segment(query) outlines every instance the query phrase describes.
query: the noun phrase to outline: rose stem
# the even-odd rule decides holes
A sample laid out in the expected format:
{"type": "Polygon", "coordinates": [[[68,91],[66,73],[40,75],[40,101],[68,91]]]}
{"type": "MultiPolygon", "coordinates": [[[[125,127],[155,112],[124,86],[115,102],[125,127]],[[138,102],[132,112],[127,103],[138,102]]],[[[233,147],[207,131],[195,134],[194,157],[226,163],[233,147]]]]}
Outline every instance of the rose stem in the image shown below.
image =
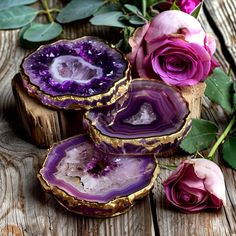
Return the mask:
{"type": "Polygon", "coordinates": [[[54,20],[51,14],[51,11],[49,9],[47,0],[41,0],[43,6],[47,14],[49,20],[52,24],[54,21],[54,20]]]}
{"type": "Polygon", "coordinates": [[[146,15],[146,9],[147,7],[146,0],[142,0],[142,13],[145,18],[146,15]]]}
{"type": "Polygon", "coordinates": [[[213,160],[215,153],[220,144],[222,143],[230,131],[234,124],[236,120],[236,119],[235,115],[234,115],[226,128],[220,136],[216,142],[213,146],[207,158],[208,159],[213,160]]]}

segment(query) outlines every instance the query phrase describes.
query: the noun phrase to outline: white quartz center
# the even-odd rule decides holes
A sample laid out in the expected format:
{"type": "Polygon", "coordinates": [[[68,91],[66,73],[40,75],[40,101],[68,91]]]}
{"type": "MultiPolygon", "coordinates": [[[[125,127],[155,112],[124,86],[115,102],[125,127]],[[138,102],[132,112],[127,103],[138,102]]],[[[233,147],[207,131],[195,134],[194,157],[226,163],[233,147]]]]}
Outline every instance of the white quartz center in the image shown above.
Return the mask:
{"type": "Polygon", "coordinates": [[[80,57],[69,55],[63,55],[65,56],[60,56],[54,59],[49,69],[49,71],[52,75],[54,80],[61,82],[69,80],[71,80],[75,81],[79,83],[85,83],[95,78],[100,78],[103,74],[102,68],[92,65],[80,57]]]}
{"type": "Polygon", "coordinates": [[[155,114],[151,105],[152,104],[147,103],[143,103],[140,107],[139,111],[135,114],[128,118],[124,119],[124,123],[126,123],[134,125],[146,125],[150,124],[157,119],[156,114],[155,114]]]}

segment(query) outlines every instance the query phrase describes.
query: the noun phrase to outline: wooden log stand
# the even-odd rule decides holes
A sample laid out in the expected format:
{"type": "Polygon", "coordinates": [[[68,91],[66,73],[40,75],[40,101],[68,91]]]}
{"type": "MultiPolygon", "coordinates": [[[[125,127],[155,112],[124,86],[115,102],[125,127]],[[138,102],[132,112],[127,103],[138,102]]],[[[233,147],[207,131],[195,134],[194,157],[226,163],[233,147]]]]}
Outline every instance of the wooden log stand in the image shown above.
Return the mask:
{"type": "MultiPolygon", "coordinates": [[[[83,113],[84,115],[84,110],[57,110],[43,105],[33,97],[30,97],[24,89],[21,83],[21,79],[19,73],[12,79],[12,87],[17,106],[17,108],[21,122],[29,137],[31,142],[38,146],[48,148],[54,143],[77,134],[80,134],[85,132],[83,128],[82,119],[83,113]]],[[[199,118],[201,113],[201,99],[204,93],[205,84],[203,83],[196,84],[198,85],[182,88],[181,90],[182,94],[189,104],[190,109],[192,118],[199,118]]]]}
{"type": "Polygon", "coordinates": [[[84,113],[84,110],[59,110],[55,109],[42,105],[39,101],[32,97],[30,97],[24,89],[21,80],[19,73],[12,79],[12,87],[14,95],[16,102],[18,113],[23,126],[27,133],[32,143],[38,146],[48,148],[54,143],[77,134],[84,133],[82,121],[82,117],[84,113]]]}

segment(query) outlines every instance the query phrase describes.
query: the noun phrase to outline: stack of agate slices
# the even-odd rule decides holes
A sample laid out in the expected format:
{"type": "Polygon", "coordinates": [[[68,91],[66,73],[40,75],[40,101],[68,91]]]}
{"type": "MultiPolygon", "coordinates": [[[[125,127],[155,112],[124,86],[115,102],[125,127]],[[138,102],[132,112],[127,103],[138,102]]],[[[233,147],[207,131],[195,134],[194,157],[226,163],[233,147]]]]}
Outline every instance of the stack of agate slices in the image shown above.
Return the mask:
{"type": "Polygon", "coordinates": [[[130,66],[122,52],[98,38],[92,37],[83,37],[75,40],[62,40],[49,45],[42,46],[24,59],[21,68],[21,77],[25,89],[29,95],[33,96],[43,104],[58,109],[71,109],[86,110],[83,120],[84,126],[87,133],[74,136],[53,145],[49,150],[43,166],[39,172],[38,177],[43,188],[54,196],[64,207],[73,212],[92,217],[108,217],[117,215],[125,212],[141,198],[148,194],[152,188],[159,172],[159,168],[156,158],[156,154],[177,146],[189,129],[191,124],[190,113],[187,103],[178,90],[159,81],[150,79],[131,79],[130,66]]]}

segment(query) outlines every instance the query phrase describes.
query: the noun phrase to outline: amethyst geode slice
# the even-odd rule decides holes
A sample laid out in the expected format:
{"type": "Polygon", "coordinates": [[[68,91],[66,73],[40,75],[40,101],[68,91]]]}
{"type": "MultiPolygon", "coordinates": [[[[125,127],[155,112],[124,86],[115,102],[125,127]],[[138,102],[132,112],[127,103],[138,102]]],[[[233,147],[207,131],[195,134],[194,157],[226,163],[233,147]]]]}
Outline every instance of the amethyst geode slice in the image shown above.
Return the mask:
{"type": "Polygon", "coordinates": [[[68,109],[79,108],[83,108],[87,109],[112,104],[120,97],[127,92],[127,88],[130,81],[130,65],[122,53],[99,38],[88,36],[73,40],[61,40],[49,45],[42,46],[37,50],[25,58],[21,66],[21,75],[23,83],[29,94],[36,97],[44,104],[49,106],[68,109]]]}
{"type": "Polygon", "coordinates": [[[153,185],[156,178],[159,172],[159,168],[153,155],[131,156],[105,154],[95,147],[93,142],[88,135],[80,135],[60,142],[52,147],[49,152],[43,166],[38,175],[41,184],[46,191],[54,195],[59,202],[69,210],[81,214],[94,217],[107,217],[117,215],[126,211],[140,198],[148,194],[153,185]]]}
{"type": "Polygon", "coordinates": [[[123,97],[118,100],[115,104],[107,108],[100,109],[96,109],[86,112],[84,118],[84,124],[85,128],[88,132],[98,148],[105,152],[112,153],[136,154],[151,153],[158,153],[177,146],[189,129],[191,124],[190,113],[187,103],[181,95],[179,91],[174,88],[155,80],[147,79],[136,79],[131,82],[128,93],[123,97]]]}

